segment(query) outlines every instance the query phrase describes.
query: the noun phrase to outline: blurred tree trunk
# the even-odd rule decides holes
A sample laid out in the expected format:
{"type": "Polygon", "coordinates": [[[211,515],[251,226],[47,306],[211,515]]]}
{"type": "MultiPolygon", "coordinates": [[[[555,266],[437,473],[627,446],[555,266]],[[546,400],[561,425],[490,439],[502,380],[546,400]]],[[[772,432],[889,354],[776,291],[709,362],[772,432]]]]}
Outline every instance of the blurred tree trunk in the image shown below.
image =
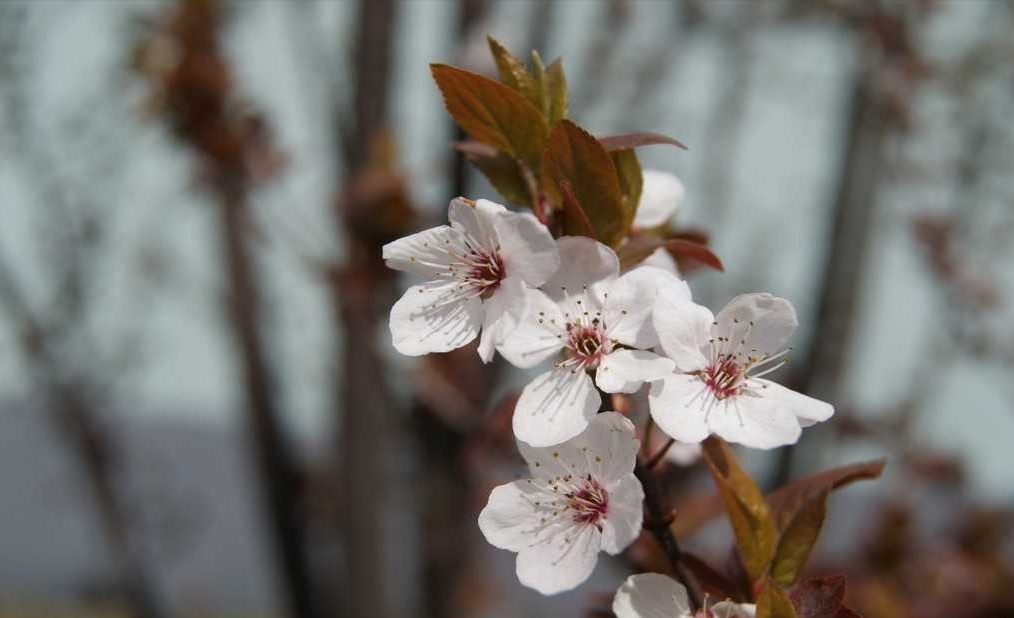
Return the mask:
{"type": "MultiPolygon", "coordinates": [[[[401,410],[386,380],[385,364],[378,348],[379,326],[394,296],[393,278],[386,274],[377,240],[350,220],[367,208],[363,194],[347,188],[341,201],[336,233],[348,239],[348,258],[333,289],[337,318],[341,327],[341,378],[339,452],[339,524],[344,567],[343,574],[342,615],[350,617],[394,618],[397,594],[404,594],[406,581],[393,586],[388,552],[391,540],[384,537],[393,515],[384,507],[400,489],[391,483],[408,483],[404,469],[393,475],[391,466],[404,456],[401,410]]],[[[352,118],[346,125],[337,109],[345,183],[353,186],[367,165],[372,142],[386,126],[396,10],[394,0],[361,0],[354,46],[354,86],[352,118]]]]}
{"type": "Polygon", "coordinates": [[[249,250],[249,222],[244,188],[227,177],[219,183],[219,228],[229,286],[228,313],[236,342],[240,352],[245,388],[247,418],[257,466],[263,483],[261,488],[273,531],[286,600],[291,615],[301,618],[317,618],[321,614],[314,601],[304,528],[299,508],[301,483],[294,456],[283,429],[270,370],[259,327],[260,303],[255,262],[249,250]]]}

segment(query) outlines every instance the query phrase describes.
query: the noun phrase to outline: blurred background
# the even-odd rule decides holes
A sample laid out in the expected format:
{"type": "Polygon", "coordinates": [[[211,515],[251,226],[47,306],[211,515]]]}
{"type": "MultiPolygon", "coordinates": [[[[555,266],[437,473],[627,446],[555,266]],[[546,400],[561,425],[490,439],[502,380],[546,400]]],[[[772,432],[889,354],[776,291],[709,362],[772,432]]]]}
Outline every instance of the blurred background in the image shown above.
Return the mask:
{"type": "MultiPolygon", "coordinates": [[[[789,450],[741,453],[765,489],[832,466],[886,455],[885,477],[836,494],[810,572],[847,572],[854,608],[870,618],[1014,616],[1011,531],[1014,481],[1014,3],[1004,0],[514,0],[0,1],[0,617],[349,617],[580,616],[604,606],[632,566],[621,559],[601,563],[589,585],[548,600],[517,584],[511,555],[486,546],[474,521],[491,488],[520,472],[510,433],[511,396],[527,377],[498,363],[483,367],[472,349],[418,359],[399,357],[390,346],[385,316],[404,283],[383,268],[379,246],[395,237],[442,222],[451,196],[496,198],[493,190],[449,146],[460,136],[441,106],[427,63],[445,62],[493,75],[485,37],[492,34],[517,55],[563,56],[574,120],[598,135],[642,129],[672,135],[690,149],[643,148],[642,165],[676,173],[688,188],[675,225],[708,238],[727,272],[685,270],[698,300],[716,309],[741,291],[770,291],[794,302],[802,325],[781,381],[836,404],[837,416],[789,450]]],[[[727,557],[730,535],[722,517],[689,506],[681,512],[687,546],[716,565],[727,557]]],[[[694,505],[712,492],[699,467],[668,469],[673,505],[694,505]]]]}

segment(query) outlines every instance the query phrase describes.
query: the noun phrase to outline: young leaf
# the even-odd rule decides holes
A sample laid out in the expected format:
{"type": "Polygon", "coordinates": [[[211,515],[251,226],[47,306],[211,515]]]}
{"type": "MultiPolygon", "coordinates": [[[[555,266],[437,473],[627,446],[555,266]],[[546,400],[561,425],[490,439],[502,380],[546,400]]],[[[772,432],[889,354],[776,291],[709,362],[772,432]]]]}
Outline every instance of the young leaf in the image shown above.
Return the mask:
{"type": "Polygon", "coordinates": [[[491,146],[507,156],[522,161],[533,170],[537,170],[548,135],[548,128],[542,113],[525,97],[507,86],[481,75],[446,65],[432,64],[431,70],[444,99],[448,112],[461,127],[472,139],[491,146]]]}
{"type": "Polygon", "coordinates": [[[790,594],[790,598],[796,609],[799,618],[836,618],[843,607],[846,589],[846,578],[842,576],[826,576],[807,579],[795,587],[790,594]]]}
{"type": "Polygon", "coordinates": [[[540,110],[544,110],[545,105],[542,99],[541,89],[537,81],[527,69],[522,61],[514,56],[494,38],[487,36],[488,45],[496,63],[500,80],[504,84],[521,94],[540,110]]]}
{"type": "Polygon", "coordinates": [[[621,150],[627,150],[642,146],[655,145],[671,145],[687,151],[687,147],[677,140],[661,134],[649,132],[639,132],[637,133],[621,134],[599,138],[600,142],[606,150],[611,152],[621,150]]]}
{"type": "Polygon", "coordinates": [[[884,465],[883,460],[842,467],[800,479],[774,492],[767,498],[780,532],[780,536],[770,575],[781,585],[790,585],[797,577],[818,537],[826,512],[826,503],[829,493],[834,489],[858,480],[879,477],[884,465]]]}
{"type": "Polygon", "coordinates": [[[757,602],[756,613],[756,618],[797,618],[797,614],[792,602],[786,593],[771,580],[767,580],[757,602]]]}
{"type": "Polygon", "coordinates": [[[546,68],[543,87],[548,99],[546,110],[546,117],[551,128],[560,120],[566,117],[568,112],[568,96],[566,80],[561,59],[557,59],[546,68]]]}
{"type": "Polygon", "coordinates": [[[811,499],[793,514],[792,518],[783,527],[771,568],[771,577],[779,584],[785,586],[791,585],[795,581],[806,562],[812,548],[816,542],[826,515],[826,504],[829,490],[825,490],[811,499]]]}
{"type": "Polygon", "coordinates": [[[713,436],[702,442],[704,459],[717,486],[734,532],[737,544],[747,571],[754,580],[760,579],[765,573],[774,555],[776,534],[775,524],[763,495],[755,483],[740,467],[730,447],[719,438],[713,436]]]}
{"type": "Polygon", "coordinates": [[[561,180],[560,186],[563,202],[563,211],[565,219],[571,229],[568,233],[572,235],[579,235],[598,240],[597,239],[595,232],[584,211],[575,196],[570,182],[566,180],[561,180]]]}
{"type": "Polygon", "coordinates": [[[664,241],[664,244],[668,251],[676,258],[686,258],[695,260],[709,267],[724,273],[724,265],[715,253],[712,252],[706,245],[689,240],[672,238],[664,241]]]}
{"type": "MultiPolygon", "coordinates": [[[[619,178],[610,156],[592,136],[568,120],[560,120],[551,133],[541,167],[544,191],[551,202],[559,208],[564,206],[560,186],[563,181],[567,181],[599,240],[604,243],[616,247],[625,236],[629,227],[624,211],[619,178]]],[[[564,216],[564,232],[568,234],[580,234],[581,223],[564,216]]]]}
{"type": "Polygon", "coordinates": [[[453,147],[463,154],[467,160],[477,167],[502,197],[508,202],[516,204],[530,206],[532,202],[528,187],[518,163],[513,159],[502,154],[488,145],[473,141],[455,142],[453,147]]]}
{"type": "Polygon", "coordinates": [[[624,226],[628,229],[633,221],[640,198],[643,184],[643,179],[641,167],[634,151],[632,149],[611,152],[611,156],[619,178],[623,205],[624,226]]]}

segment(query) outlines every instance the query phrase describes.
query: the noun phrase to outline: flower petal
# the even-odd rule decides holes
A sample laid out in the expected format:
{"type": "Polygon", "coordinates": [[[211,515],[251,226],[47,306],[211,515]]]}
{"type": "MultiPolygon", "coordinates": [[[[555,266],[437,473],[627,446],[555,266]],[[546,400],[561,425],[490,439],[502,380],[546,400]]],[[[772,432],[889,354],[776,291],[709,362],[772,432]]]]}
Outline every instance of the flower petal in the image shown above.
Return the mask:
{"type": "Polygon", "coordinates": [[[618,590],[614,598],[612,609],[617,618],[690,618],[691,612],[687,591],[681,584],[669,577],[655,573],[644,573],[628,577],[618,590]]]}
{"type": "Polygon", "coordinates": [[[531,296],[519,277],[510,276],[502,281],[500,285],[490,298],[483,303],[484,318],[478,351],[481,359],[487,363],[491,361],[495,350],[495,346],[516,330],[527,314],[529,307],[531,296]]]}
{"type": "Polygon", "coordinates": [[[754,618],[756,611],[756,606],[753,604],[738,604],[731,601],[724,601],[712,606],[711,611],[715,618],[754,618]]]}
{"type": "Polygon", "coordinates": [[[730,398],[713,406],[708,416],[708,425],[711,432],[730,442],[735,442],[752,448],[769,449],[796,443],[801,433],[800,424],[795,415],[783,405],[783,399],[769,398],[765,392],[760,395],[745,394],[730,398]]]}
{"type": "Polygon", "coordinates": [[[593,416],[585,430],[577,436],[557,445],[538,447],[518,441],[518,449],[526,461],[533,476],[543,480],[552,480],[561,477],[590,475],[605,486],[632,473],[639,447],[633,424],[624,416],[615,412],[604,412],[593,416]]]}
{"type": "Polygon", "coordinates": [[[642,191],[637,210],[632,225],[642,228],[650,228],[659,226],[667,222],[675,213],[685,194],[685,188],[681,181],[675,176],[669,173],[652,169],[644,169],[642,173],[643,180],[642,191]]]}
{"type": "Polygon", "coordinates": [[[705,439],[710,433],[703,405],[701,392],[705,385],[695,375],[683,374],[672,374],[661,380],[653,383],[649,396],[650,413],[654,421],[667,435],[682,442],[697,443],[705,439]]]}
{"type": "Polygon", "coordinates": [[[714,316],[707,308],[692,302],[681,287],[666,286],[660,290],[653,310],[652,321],[663,350],[682,372],[690,372],[702,369],[707,365],[708,361],[702,349],[709,343],[714,316]]]}
{"type": "Polygon", "coordinates": [[[518,552],[530,545],[536,537],[534,531],[540,527],[540,515],[534,504],[545,493],[526,481],[516,481],[493,488],[487,503],[478,516],[478,525],[485,538],[491,545],[503,549],[518,552]]]}
{"type": "Polygon", "coordinates": [[[614,251],[602,243],[586,237],[564,236],[556,240],[561,265],[550,279],[545,282],[542,288],[548,296],[558,303],[568,298],[584,294],[597,303],[604,292],[619,274],[619,260],[614,251]]]}
{"type": "Polygon", "coordinates": [[[562,349],[563,343],[561,336],[565,331],[565,320],[558,306],[542,292],[538,290],[525,290],[527,307],[525,316],[510,333],[497,344],[497,348],[503,357],[516,367],[525,368],[534,367],[562,349]]]}
{"type": "Polygon", "coordinates": [[[639,535],[642,528],[644,491],[640,482],[632,473],[628,473],[609,488],[608,509],[602,528],[602,549],[612,555],[618,554],[631,544],[639,535]]]}
{"type": "Polygon", "coordinates": [[[744,342],[738,345],[746,354],[755,354],[754,350],[762,354],[771,355],[781,351],[789,337],[798,325],[796,313],[791,303],[786,300],[767,293],[751,293],[735,297],[720,311],[715,320],[717,324],[712,333],[717,337],[725,337],[735,343],[744,342]]]}
{"type": "Polygon", "coordinates": [[[680,276],[677,262],[665,247],[659,247],[653,251],[650,255],[641,262],[637,267],[655,267],[670,273],[678,277],[680,276]]]}
{"type": "Polygon", "coordinates": [[[518,554],[516,565],[518,578],[521,583],[546,595],[554,594],[575,588],[586,580],[594,570],[601,544],[601,534],[595,526],[587,525],[581,527],[575,526],[568,531],[526,548],[518,554]]]}
{"type": "Polygon", "coordinates": [[[402,354],[415,356],[436,352],[446,352],[462,346],[473,340],[479,332],[483,313],[482,303],[478,297],[461,295],[460,284],[454,281],[436,281],[410,287],[392,308],[389,322],[394,347],[402,354]]]}
{"type": "Polygon", "coordinates": [[[498,245],[495,225],[495,221],[498,215],[507,211],[503,206],[487,200],[476,200],[474,207],[461,199],[453,199],[449,205],[448,217],[452,227],[462,233],[473,246],[477,244],[482,248],[488,251],[494,251],[498,245]]]}
{"type": "Polygon", "coordinates": [[[834,413],[834,407],[830,404],[797,392],[771,381],[764,379],[754,379],[753,382],[758,382],[763,385],[762,390],[764,397],[779,402],[780,405],[794,414],[802,427],[806,427],[829,419],[834,413]]]}
{"type": "Polygon", "coordinates": [[[495,225],[506,270],[509,276],[517,276],[532,287],[539,287],[551,277],[560,265],[560,258],[556,243],[548,229],[531,214],[523,213],[504,212],[495,219],[495,225]]]}
{"type": "Polygon", "coordinates": [[[605,301],[604,318],[610,338],[626,345],[641,348],[652,347],[658,343],[654,327],[651,320],[652,312],[659,288],[686,285],[671,273],[651,267],[640,267],[632,270],[616,280],[609,288],[605,301]]]}
{"type": "Polygon", "coordinates": [[[581,433],[598,410],[601,398],[590,377],[580,369],[554,368],[538,376],[525,387],[516,405],[513,418],[513,427],[516,438],[533,446],[547,446],[559,444],[581,433]]]}
{"type": "Polygon", "coordinates": [[[663,378],[673,372],[675,365],[671,360],[647,351],[622,349],[606,355],[601,362],[596,372],[596,383],[603,391],[611,393],[635,393],[644,382],[649,382],[663,378]]]}
{"type": "Polygon", "coordinates": [[[419,275],[429,279],[448,278],[451,265],[460,262],[446,249],[447,245],[458,245],[461,239],[461,233],[448,226],[444,225],[421,231],[385,244],[382,249],[383,258],[389,268],[419,275]]]}

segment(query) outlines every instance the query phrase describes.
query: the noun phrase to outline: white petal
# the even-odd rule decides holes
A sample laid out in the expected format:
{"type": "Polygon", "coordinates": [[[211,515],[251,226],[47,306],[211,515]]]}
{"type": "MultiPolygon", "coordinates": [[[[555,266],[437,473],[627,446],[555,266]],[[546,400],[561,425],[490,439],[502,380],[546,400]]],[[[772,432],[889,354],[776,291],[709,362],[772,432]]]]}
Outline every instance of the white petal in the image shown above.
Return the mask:
{"type": "Polygon", "coordinates": [[[497,347],[502,356],[515,367],[526,368],[533,367],[561,350],[563,345],[560,335],[565,332],[565,320],[558,306],[542,292],[538,290],[525,290],[527,307],[526,315],[511,332],[498,343],[497,347]]]}
{"type": "Polygon", "coordinates": [[[656,227],[665,223],[674,215],[685,194],[685,189],[681,181],[675,175],[652,169],[642,170],[643,182],[642,191],[637,210],[632,224],[641,228],[656,227]]]}
{"type": "Polygon", "coordinates": [[[517,574],[521,583],[546,595],[554,594],[575,588],[586,580],[594,570],[601,544],[600,533],[595,526],[587,525],[580,527],[573,527],[570,532],[556,535],[553,539],[532,545],[518,553],[516,565],[517,574]]]}
{"type": "Polygon", "coordinates": [[[673,374],[653,383],[649,396],[649,403],[651,415],[655,423],[669,436],[685,443],[698,443],[705,439],[710,433],[702,405],[703,397],[700,393],[704,386],[703,382],[695,376],[686,374],[673,374]]]}
{"type": "Polygon", "coordinates": [[[720,311],[715,320],[719,324],[713,331],[716,336],[727,337],[735,344],[739,344],[744,353],[750,354],[754,349],[763,354],[774,354],[782,350],[787,340],[798,325],[796,313],[790,302],[767,293],[752,293],[738,296],[733,299],[720,311]]]}
{"type": "Polygon", "coordinates": [[[686,285],[673,275],[663,270],[650,267],[640,267],[632,270],[618,279],[609,288],[605,302],[604,317],[609,337],[614,340],[633,347],[644,348],[652,347],[658,343],[651,317],[659,287],[686,285]]]}
{"type": "Polygon", "coordinates": [[[692,302],[680,286],[666,286],[660,290],[654,306],[652,321],[662,348],[668,357],[672,359],[680,370],[685,372],[696,371],[704,368],[709,363],[703,351],[710,338],[714,317],[707,308],[692,302]]]}
{"type": "Polygon", "coordinates": [[[533,446],[548,446],[561,443],[581,433],[599,408],[601,398],[591,379],[584,371],[564,368],[553,368],[537,377],[525,387],[516,405],[513,418],[513,427],[516,438],[533,446]]]}
{"type": "Polygon", "coordinates": [[[494,488],[489,497],[487,504],[480,513],[478,519],[479,528],[488,542],[498,548],[519,552],[532,543],[535,538],[534,530],[538,530],[540,523],[540,515],[534,505],[534,501],[539,501],[544,493],[526,481],[517,481],[494,488]]]}
{"type": "Polygon", "coordinates": [[[801,433],[801,427],[794,414],[783,405],[782,400],[769,398],[765,393],[758,396],[746,394],[730,398],[715,405],[710,412],[708,422],[711,432],[730,442],[735,442],[752,448],[769,449],[796,443],[801,433]]]}
{"type": "Polygon", "coordinates": [[[494,352],[495,346],[516,330],[527,315],[531,297],[524,285],[518,277],[506,277],[492,296],[483,303],[484,317],[478,352],[483,362],[491,362],[494,352]]]}
{"type": "Polygon", "coordinates": [[[689,466],[700,460],[702,455],[702,449],[700,443],[684,443],[676,440],[669,448],[666,452],[665,459],[673,464],[681,466],[689,466]]]}
{"type": "Polygon", "coordinates": [[[533,476],[543,480],[550,480],[563,476],[583,477],[589,474],[605,486],[632,473],[639,447],[633,424],[624,416],[615,412],[604,412],[593,416],[585,430],[573,438],[552,446],[538,447],[518,441],[518,449],[526,461],[533,476]]]}
{"type": "Polygon", "coordinates": [[[560,302],[569,297],[582,294],[587,286],[587,295],[597,300],[619,274],[619,260],[611,248],[590,238],[566,236],[556,239],[561,265],[550,279],[541,287],[554,301],[560,302]]]}
{"type": "Polygon", "coordinates": [[[475,338],[482,322],[482,304],[478,297],[462,297],[458,292],[460,283],[452,281],[436,281],[410,287],[391,309],[390,328],[394,347],[402,354],[415,356],[436,352],[446,352],[465,345],[475,338]]]}
{"type": "Polygon", "coordinates": [[[711,611],[715,618],[754,618],[756,611],[756,606],[753,604],[738,604],[731,601],[723,601],[713,606],[711,611]]]}
{"type": "Polygon", "coordinates": [[[691,614],[688,595],[685,588],[678,582],[664,575],[653,573],[645,573],[631,576],[621,585],[614,598],[612,609],[617,618],[688,618],[691,614]]]}
{"type": "Polygon", "coordinates": [[[649,382],[663,378],[672,373],[675,368],[675,362],[647,351],[622,349],[606,355],[601,362],[596,373],[596,383],[603,391],[611,393],[635,393],[644,382],[649,382]]]}
{"type": "Polygon", "coordinates": [[[618,554],[638,538],[642,528],[644,491],[640,482],[633,474],[629,473],[607,489],[609,490],[608,509],[603,525],[602,534],[602,549],[612,555],[618,554]]]}
{"type": "Polygon", "coordinates": [[[560,264],[560,258],[556,243],[548,229],[531,214],[523,213],[504,212],[496,218],[495,223],[506,271],[509,276],[517,276],[532,287],[539,287],[555,273],[560,264]]]}
{"type": "Polygon", "coordinates": [[[764,397],[777,403],[794,414],[801,425],[805,427],[827,420],[834,414],[833,405],[797,392],[771,381],[763,379],[754,379],[753,382],[759,382],[764,386],[761,390],[764,397]]]}
{"type": "Polygon", "coordinates": [[[461,238],[460,233],[448,226],[438,226],[399,239],[386,244],[382,248],[383,259],[389,268],[412,273],[429,279],[446,278],[451,264],[459,262],[446,250],[449,244],[457,245],[461,238]]]}
{"type": "Polygon", "coordinates": [[[503,206],[486,200],[476,200],[474,207],[460,199],[451,200],[448,215],[451,226],[466,236],[471,244],[476,244],[488,251],[494,251],[497,246],[497,236],[495,226],[495,221],[498,215],[507,211],[503,206]]]}

